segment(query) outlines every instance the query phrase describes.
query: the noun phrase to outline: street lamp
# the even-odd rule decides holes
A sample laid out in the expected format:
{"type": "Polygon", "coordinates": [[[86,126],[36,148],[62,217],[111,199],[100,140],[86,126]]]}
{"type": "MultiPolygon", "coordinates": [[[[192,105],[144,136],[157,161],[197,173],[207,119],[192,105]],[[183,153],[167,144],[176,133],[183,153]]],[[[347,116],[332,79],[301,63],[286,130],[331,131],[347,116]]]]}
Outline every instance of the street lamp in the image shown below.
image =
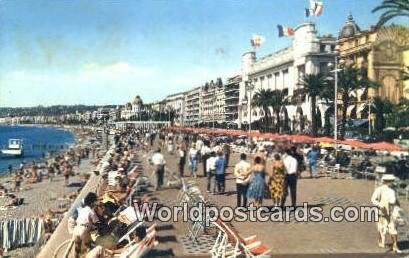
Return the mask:
{"type": "Polygon", "coordinates": [[[252,95],[251,95],[254,88],[254,84],[253,86],[252,82],[250,78],[249,80],[245,82],[245,89],[247,93],[248,91],[249,97],[248,101],[249,115],[249,131],[251,131],[252,117],[251,103],[252,99],[252,95]]]}
{"type": "Polygon", "coordinates": [[[212,86],[214,87],[213,90],[213,96],[212,111],[212,121],[213,119],[212,123],[213,131],[215,128],[215,110],[217,98],[216,95],[216,86],[212,86]]]}
{"type": "Polygon", "coordinates": [[[370,137],[371,134],[371,126],[372,128],[371,121],[371,107],[373,103],[371,97],[368,101],[368,112],[369,110],[368,115],[368,133],[370,137]]]}
{"type": "Polygon", "coordinates": [[[335,90],[334,88],[334,140],[337,140],[338,132],[338,102],[337,104],[338,96],[338,72],[343,70],[342,69],[337,67],[344,65],[344,60],[342,59],[338,60],[338,53],[336,50],[335,54],[334,65],[333,63],[329,63],[328,66],[330,68],[335,68],[329,72],[334,73],[334,81],[335,81],[334,86],[335,90]]]}

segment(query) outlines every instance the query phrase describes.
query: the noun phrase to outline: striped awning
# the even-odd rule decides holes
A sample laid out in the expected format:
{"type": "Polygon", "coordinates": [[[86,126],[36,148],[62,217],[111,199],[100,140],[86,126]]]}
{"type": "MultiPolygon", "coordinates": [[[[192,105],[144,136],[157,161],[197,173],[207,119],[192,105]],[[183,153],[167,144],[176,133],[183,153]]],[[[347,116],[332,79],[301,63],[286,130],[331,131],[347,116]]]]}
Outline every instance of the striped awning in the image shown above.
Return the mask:
{"type": "Polygon", "coordinates": [[[357,109],[357,113],[359,113],[363,112],[365,108],[367,105],[366,103],[362,103],[360,104],[359,104],[357,109]]]}
{"type": "Polygon", "coordinates": [[[347,112],[347,117],[349,117],[350,116],[353,109],[356,108],[356,105],[350,105],[349,107],[348,105],[347,112]]]}

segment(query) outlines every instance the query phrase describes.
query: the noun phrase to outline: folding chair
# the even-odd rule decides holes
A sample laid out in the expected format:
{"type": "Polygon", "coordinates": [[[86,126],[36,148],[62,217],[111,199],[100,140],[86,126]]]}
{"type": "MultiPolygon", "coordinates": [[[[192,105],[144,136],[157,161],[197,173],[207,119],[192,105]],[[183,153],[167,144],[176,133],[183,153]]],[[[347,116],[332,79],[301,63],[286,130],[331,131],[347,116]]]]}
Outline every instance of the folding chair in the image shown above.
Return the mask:
{"type": "Polygon", "coordinates": [[[135,222],[130,226],[128,231],[119,239],[117,243],[121,243],[122,241],[127,240],[129,244],[131,241],[130,236],[136,229],[144,224],[143,220],[142,222],[135,222]]]}
{"type": "Polygon", "coordinates": [[[246,257],[268,257],[271,250],[264,246],[261,242],[256,240],[256,235],[251,236],[246,238],[241,237],[237,231],[221,220],[219,219],[214,223],[219,229],[223,231],[225,236],[222,239],[222,243],[219,247],[218,252],[219,255],[222,250],[221,257],[236,257],[243,253],[246,254],[246,257]],[[227,250],[228,246],[225,242],[224,244],[223,241],[226,241],[226,236],[228,240],[233,246],[233,250],[227,250]]]}
{"type": "Polygon", "coordinates": [[[124,258],[137,258],[141,257],[145,254],[151,249],[155,246],[157,245],[157,243],[155,239],[156,237],[156,231],[154,230],[149,230],[148,228],[146,237],[143,239],[138,243],[131,243],[127,249],[119,255],[113,257],[124,258]]]}
{"type": "Polygon", "coordinates": [[[338,179],[340,175],[340,164],[336,163],[334,167],[332,167],[331,176],[331,178],[336,179],[338,179]]]}

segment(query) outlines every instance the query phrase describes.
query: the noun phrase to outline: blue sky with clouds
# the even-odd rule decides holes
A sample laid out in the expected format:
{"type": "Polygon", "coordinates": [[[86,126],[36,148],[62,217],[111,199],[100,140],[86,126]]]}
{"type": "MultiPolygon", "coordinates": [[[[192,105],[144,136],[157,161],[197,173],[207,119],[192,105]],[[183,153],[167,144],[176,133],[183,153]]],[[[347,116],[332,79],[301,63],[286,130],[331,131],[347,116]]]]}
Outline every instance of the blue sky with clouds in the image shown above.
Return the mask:
{"type": "MultiPolygon", "coordinates": [[[[140,0],[0,0],[0,106],[23,106],[65,104],[122,104],[132,99],[134,95],[141,95],[146,102],[158,100],[168,95],[201,85],[206,81],[220,76],[224,77],[240,69],[241,54],[250,49],[249,40],[254,33],[265,36],[267,42],[258,50],[258,57],[290,45],[291,40],[277,37],[277,24],[294,27],[306,20],[303,9],[308,6],[308,0],[140,0]]],[[[378,14],[374,15],[370,12],[381,0],[324,0],[324,14],[315,20],[320,34],[337,33],[350,11],[360,26],[365,29],[377,21],[378,14]]],[[[408,22],[402,19],[394,22],[408,22]]]]}

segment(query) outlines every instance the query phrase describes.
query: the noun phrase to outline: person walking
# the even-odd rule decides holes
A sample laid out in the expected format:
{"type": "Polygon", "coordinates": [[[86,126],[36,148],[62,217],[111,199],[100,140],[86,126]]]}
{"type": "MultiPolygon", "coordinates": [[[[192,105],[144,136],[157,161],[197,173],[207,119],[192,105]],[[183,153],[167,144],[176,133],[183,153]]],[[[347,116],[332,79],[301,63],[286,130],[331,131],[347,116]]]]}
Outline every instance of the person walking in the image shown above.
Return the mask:
{"type": "Polygon", "coordinates": [[[284,165],[279,154],[277,153],[275,154],[274,155],[274,159],[269,170],[269,184],[268,182],[271,197],[273,201],[273,206],[281,205],[284,193],[284,180],[285,176],[284,169],[284,165]]]}
{"type": "Polygon", "coordinates": [[[254,175],[253,176],[249,184],[249,186],[247,192],[247,198],[254,199],[255,203],[255,205],[258,209],[262,204],[263,200],[266,196],[265,170],[264,160],[263,159],[260,155],[256,155],[254,159],[254,163],[246,173],[245,175],[248,176],[254,175]]]}
{"type": "Polygon", "coordinates": [[[189,164],[191,175],[192,176],[195,178],[197,177],[197,173],[196,175],[197,169],[198,155],[198,151],[196,148],[195,144],[193,143],[189,151],[189,164]]]}
{"type": "Polygon", "coordinates": [[[159,190],[163,185],[163,181],[164,177],[165,169],[166,162],[163,155],[161,154],[161,150],[162,149],[158,148],[151,158],[151,160],[155,168],[154,167],[155,170],[154,171],[156,179],[156,183],[155,190],[159,190]]]}
{"type": "Polygon", "coordinates": [[[178,164],[180,177],[183,177],[184,175],[184,169],[186,162],[186,152],[184,147],[183,144],[180,144],[179,151],[179,159],[178,164]]]}
{"type": "Polygon", "coordinates": [[[309,169],[310,178],[318,178],[317,173],[317,166],[319,154],[318,149],[317,150],[316,146],[313,146],[311,151],[307,154],[309,169]]]}
{"type": "Polygon", "coordinates": [[[226,142],[223,146],[223,151],[225,156],[226,164],[226,169],[229,165],[230,157],[231,150],[230,149],[230,145],[227,143],[226,142]]]}
{"type": "Polygon", "coordinates": [[[217,159],[216,154],[214,151],[210,152],[209,158],[206,160],[207,178],[207,191],[209,194],[212,190],[212,192],[214,195],[216,191],[216,182],[214,178],[215,174],[215,164],[217,159]],[[211,188],[212,180],[213,182],[213,188],[211,188]]]}
{"type": "Polygon", "coordinates": [[[247,192],[250,176],[246,176],[246,172],[250,169],[251,165],[250,163],[246,161],[247,157],[246,153],[241,153],[240,157],[240,161],[235,165],[234,171],[234,175],[236,178],[237,201],[237,207],[247,207],[247,192]]]}
{"type": "Polygon", "coordinates": [[[173,155],[174,146],[174,142],[172,137],[170,136],[169,135],[167,143],[168,153],[171,155],[173,155]]]}
{"type": "Polygon", "coordinates": [[[302,172],[304,171],[305,167],[304,160],[304,156],[301,152],[299,148],[299,145],[298,147],[293,145],[290,149],[291,151],[291,156],[293,156],[297,161],[297,177],[300,177],[302,172]]]}
{"type": "Polygon", "coordinates": [[[396,179],[394,175],[390,174],[385,174],[382,178],[383,185],[376,188],[371,198],[372,203],[379,208],[379,215],[377,227],[379,236],[378,239],[378,244],[380,248],[385,248],[385,240],[387,232],[391,237],[393,244],[392,248],[395,253],[401,253],[401,251],[398,247],[398,233],[396,229],[396,225],[392,216],[394,209],[400,206],[398,199],[398,195],[393,187],[393,184],[396,179]]]}
{"type": "Polygon", "coordinates": [[[218,156],[215,162],[215,175],[217,190],[218,194],[225,194],[225,178],[226,160],[225,160],[223,152],[222,153],[221,151],[217,153],[217,157],[218,156]]]}
{"type": "Polygon", "coordinates": [[[203,171],[203,176],[206,177],[207,175],[207,160],[209,157],[209,153],[210,155],[211,150],[209,146],[209,142],[206,140],[205,140],[202,147],[200,151],[202,159],[203,171]]]}
{"type": "Polygon", "coordinates": [[[296,204],[297,179],[298,175],[298,162],[296,158],[295,158],[291,155],[292,153],[290,149],[287,149],[285,155],[283,159],[283,162],[285,170],[284,191],[284,195],[280,206],[284,206],[286,199],[288,195],[288,187],[291,195],[291,204],[294,208],[296,204]]]}

